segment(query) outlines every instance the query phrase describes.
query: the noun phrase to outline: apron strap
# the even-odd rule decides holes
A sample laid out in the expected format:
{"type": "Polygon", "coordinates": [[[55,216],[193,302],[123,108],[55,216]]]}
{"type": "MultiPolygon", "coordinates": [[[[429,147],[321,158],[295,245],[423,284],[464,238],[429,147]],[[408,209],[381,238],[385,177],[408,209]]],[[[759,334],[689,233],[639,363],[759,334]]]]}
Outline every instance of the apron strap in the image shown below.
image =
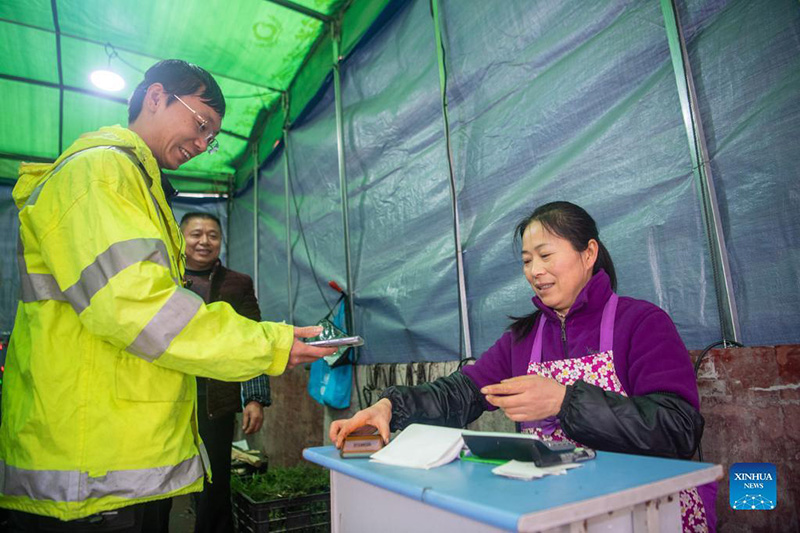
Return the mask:
{"type": "Polygon", "coordinates": [[[542,343],[543,331],[544,325],[546,321],[546,317],[544,313],[540,313],[538,326],[533,345],[531,352],[530,363],[540,363],[542,360],[542,343]]]}
{"type": "Polygon", "coordinates": [[[613,347],[614,330],[616,310],[619,297],[613,291],[611,296],[604,307],[601,321],[600,334],[600,343],[599,350],[601,353],[611,351],[613,347]]]}

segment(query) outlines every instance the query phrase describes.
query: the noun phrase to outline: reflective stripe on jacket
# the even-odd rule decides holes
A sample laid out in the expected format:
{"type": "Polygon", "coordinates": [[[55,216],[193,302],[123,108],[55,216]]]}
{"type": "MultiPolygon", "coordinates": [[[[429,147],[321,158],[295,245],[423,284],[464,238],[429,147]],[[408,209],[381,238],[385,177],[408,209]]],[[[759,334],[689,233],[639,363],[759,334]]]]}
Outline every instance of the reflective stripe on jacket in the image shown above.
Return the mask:
{"type": "Polygon", "coordinates": [[[223,302],[206,305],[193,293],[181,287],[183,239],[164,197],[158,166],[149,149],[134,132],[115,125],[81,137],[53,164],[22,164],[13,195],[20,212],[19,264],[21,279],[21,299],[7,356],[0,433],[0,506],[67,520],[145,501],[201,490],[203,470],[196,427],[196,375],[237,382],[262,374],[280,375],[286,366],[293,339],[292,326],[247,320],[223,302]]]}

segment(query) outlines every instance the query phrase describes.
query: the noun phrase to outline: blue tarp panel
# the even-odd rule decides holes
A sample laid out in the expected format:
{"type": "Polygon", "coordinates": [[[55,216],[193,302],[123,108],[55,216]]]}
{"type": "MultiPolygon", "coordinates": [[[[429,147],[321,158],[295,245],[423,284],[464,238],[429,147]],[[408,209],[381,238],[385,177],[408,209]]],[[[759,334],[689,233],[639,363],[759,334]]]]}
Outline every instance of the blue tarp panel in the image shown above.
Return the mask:
{"type": "Polygon", "coordinates": [[[9,184],[2,183],[0,187],[0,231],[4,237],[0,240],[0,337],[12,330],[19,295],[19,279],[17,263],[18,217],[18,212],[11,195],[13,187],[9,184]]]}
{"type": "MultiPolygon", "coordinates": [[[[368,338],[359,360],[363,363],[381,362],[389,353],[394,360],[441,361],[459,358],[459,331],[453,231],[433,31],[429,6],[422,1],[398,13],[351,56],[343,72],[343,98],[352,250],[353,276],[357,288],[355,327],[368,338]],[[406,178],[430,177],[411,187],[406,178]]],[[[332,85],[290,135],[292,246],[292,290],[295,306],[295,324],[312,324],[326,314],[339,295],[326,285],[331,279],[346,287],[343,233],[332,85]]],[[[285,281],[285,239],[277,230],[283,219],[283,174],[276,162],[261,171],[264,198],[260,203],[260,276],[281,270],[285,281]]],[[[269,290],[277,302],[285,291],[277,285],[269,290]]],[[[283,314],[275,313],[275,318],[286,319],[287,306],[280,303],[283,314]]]]}
{"type": "Polygon", "coordinates": [[[348,58],[342,84],[354,283],[357,289],[355,329],[368,340],[359,357],[362,363],[377,363],[389,360],[411,361],[439,361],[459,359],[460,336],[458,314],[458,292],[451,202],[434,31],[429,2],[416,2],[395,14],[386,26],[348,58]]]}
{"type": "Polygon", "coordinates": [[[287,281],[285,203],[282,151],[273,157],[269,158],[259,173],[258,192],[258,276],[255,280],[254,239],[254,198],[255,190],[252,179],[231,204],[227,239],[231,253],[230,257],[229,268],[248,274],[258,283],[256,289],[263,320],[289,322],[287,281]]]}
{"type": "Polygon", "coordinates": [[[768,345],[800,342],[800,189],[800,172],[798,162],[798,139],[800,128],[800,6],[796,0],[761,1],[679,1],[679,11],[686,38],[700,106],[730,260],[743,340],[748,345],[768,345]]]}
{"type": "Polygon", "coordinates": [[[676,89],[662,15],[658,2],[518,2],[492,3],[444,3],[450,119],[463,220],[470,317],[477,352],[488,348],[508,324],[507,315],[530,313],[532,292],[522,275],[520,261],[510,245],[515,224],[538,205],[555,200],[568,200],[583,206],[597,221],[601,236],[615,261],[621,294],[652,301],[669,312],[687,343],[695,347],[717,340],[720,335],[710,258],[676,89]]]}
{"type": "Polygon", "coordinates": [[[254,229],[254,221],[253,188],[250,184],[230,205],[230,210],[228,216],[227,240],[228,258],[227,267],[254,277],[254,245],[253,241],[254,229]]]}
{"type": "Polygon", "coordinates": [[[290,207],[292,255],[291,259],[292,279],[291,292],[294,304],[294,320],[297,325],[314,324],[325,316],[337,301],[338,294],[326,284],[332,280],[337,281],[341,286],[345,285],[345,266],[344,243],[338,170],[332,85],[330,86],[316,106],[290,136],[289,147],[290,189],[292,196],[290,207]]]}
{"type": "Polygon", "coordinates": [[[289,322],[287,262],[286,257],[286,218],[283,150],[266,162],[259,175],[258,205],[259,279],[259,301],[263,320],[289,322]]]}
{"type": "MultiPolygon", "coordinates": [[[[696,349],[721,338],[713,271],[698,185],[694,176],[660,5],[656,2],[472,3],[441,1],[449,107],[473,352],[479,355],[504,331],[510,315],[530,312],[530,293],[511,236],[516,222],[541,203],[564,198],[582,205],[595,217],[617,267],[620,293],[654,302],[670,313],[688,346],[696,349]]],[[[457,359],[460,351],[454,249],[433,23],[428,0],[409,1],[345,61],[342,80],[357,332],[368,338],[362,363],[457,359]]],[[[798,127],[800,83],[797,4],[787,1],[770,2],[768,10],[743,2],[693,2],[678,5],[687,39],[723,217],[745,343],[800,342],[797,279],[800,268],[797,167],[791,154],[798,127]]],[[[330,279],[345,280],[332,87],[326,93],[291,132],[291,177],[300,213],[292,226],[296,323],[317,319],[336,296],[324,285],[330,279]],[[299,246],[301,224],[309,251],[299,246]]]]}

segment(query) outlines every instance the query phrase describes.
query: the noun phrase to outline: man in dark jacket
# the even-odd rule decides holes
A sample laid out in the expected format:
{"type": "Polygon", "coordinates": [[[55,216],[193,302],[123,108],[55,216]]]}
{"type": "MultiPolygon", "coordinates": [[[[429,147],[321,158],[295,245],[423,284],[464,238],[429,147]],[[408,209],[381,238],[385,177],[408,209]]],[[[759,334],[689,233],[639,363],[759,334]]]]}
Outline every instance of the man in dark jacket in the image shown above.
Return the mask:
{"type": "MultiPolygon", "coordinates": [[[[230,500],[230,480],[231,448],[236,411],[242,411],[242,397],[244,401],[242,430],[247,434],[257,433],[263,422],[263,408],[271,403],[268,376],[262,375],[241,384],[234,382],[224,382],[198,377],[198,419],[199,431],[208,451],[214,483],[206,482],[202,493],[196,496],[196,519],[195,532],[223,533],[233,531],[230,500]]],[[[206,303],[228,302],[238,314],[259,322],[261,317],[252,279],[247,275],[225,268],[219,260],[222,238],[221,226],[218,218],[208,213],[190,212],[183,216],[180,226],[186,241],[186,280],[188,288],[203,298],[206,303]]]]}

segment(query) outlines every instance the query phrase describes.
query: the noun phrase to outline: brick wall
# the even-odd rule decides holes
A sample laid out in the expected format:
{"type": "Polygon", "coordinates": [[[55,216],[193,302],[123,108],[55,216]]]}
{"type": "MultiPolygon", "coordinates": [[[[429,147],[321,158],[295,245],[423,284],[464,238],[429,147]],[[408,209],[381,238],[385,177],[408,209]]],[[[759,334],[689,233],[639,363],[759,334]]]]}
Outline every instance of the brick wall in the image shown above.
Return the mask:
{"type": "MultiPolygon", "coordinates": [[[[708,353],[698,373],[698,381],[701,397],[701,412],[707,421],[703,441],[704,461],[723,464],[725,476],[720,483],[717,503],[718,529],[722,532],[769,532],[800,531],[798,508],[800,501],[800,345],[787,346],[716,349],[708,353]],[[778,497],[777,508],[772,511],[733,511],[729,506],[728,473],[730,465],[738,462],[773,462],[777,468],[778,497]]],[[[692,352],[694,358],[700,352],[692,352]]]]}

